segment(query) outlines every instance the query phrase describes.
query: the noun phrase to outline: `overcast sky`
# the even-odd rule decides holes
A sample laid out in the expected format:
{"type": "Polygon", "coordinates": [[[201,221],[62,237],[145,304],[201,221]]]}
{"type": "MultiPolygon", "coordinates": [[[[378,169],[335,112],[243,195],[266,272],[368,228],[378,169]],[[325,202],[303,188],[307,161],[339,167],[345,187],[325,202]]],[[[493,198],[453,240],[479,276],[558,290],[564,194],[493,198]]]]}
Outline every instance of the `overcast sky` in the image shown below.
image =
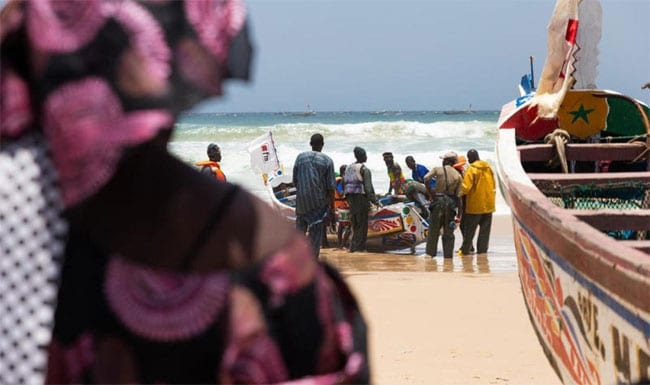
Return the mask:
{"type": "MultiPolygon", "coordinates": [[[[226,97],[200,105],[198,111],[259,112],[302,111],[309,107],[317,111],[360,110],[432,110],[465,109],[471,104],[473,109],[498,110],[505,103],[519,95],[516,86],[521,75],[529,71],[529,56],[535,56],[535,79],[539,78],[546,54],[546,28],[555,5],[555,0],[398,0],[392,1],[346,0],[247,0],[255,51],[252,83],[232,82],[226,86],[226,97]]],[[[603,20],[598,86],[628,94],[648,103],[650,99],[650,90],[642,90],[641,86],[650,80],[650,0],[602,0],[603,20]]]]}

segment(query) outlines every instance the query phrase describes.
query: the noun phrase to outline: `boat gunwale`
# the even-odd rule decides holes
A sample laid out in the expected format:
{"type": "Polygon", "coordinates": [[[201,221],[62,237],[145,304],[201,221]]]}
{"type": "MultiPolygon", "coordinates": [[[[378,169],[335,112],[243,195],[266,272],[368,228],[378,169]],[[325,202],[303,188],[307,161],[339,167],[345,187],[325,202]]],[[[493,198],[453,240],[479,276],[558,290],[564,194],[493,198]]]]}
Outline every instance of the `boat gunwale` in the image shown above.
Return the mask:
{"type": "Polygon", "coordinates": [[[540,243],[560,256],[578,272],[630,304],[650,314],[650,302],[647,294],[650,290],[650,255],[623,242],[616,240],[597,230],[578,218],[569,211],[553,204],[535,185],[525,172],[519,160],[519,153],[515,144],[515,129],[502,129],[497,133],[497,170],[504,197],[512,210],[513,220],[517,221],[526,229],[537,236],[540,243]],[[578,255],[575,250],[583,250],[578,255]]]}

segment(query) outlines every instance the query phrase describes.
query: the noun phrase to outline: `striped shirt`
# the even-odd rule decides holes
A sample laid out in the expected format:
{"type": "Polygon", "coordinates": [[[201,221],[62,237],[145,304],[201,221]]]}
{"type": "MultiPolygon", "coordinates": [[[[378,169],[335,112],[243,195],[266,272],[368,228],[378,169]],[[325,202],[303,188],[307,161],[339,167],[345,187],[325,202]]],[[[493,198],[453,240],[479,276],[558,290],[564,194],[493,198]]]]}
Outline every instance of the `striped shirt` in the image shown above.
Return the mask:
{"type": "Polygon", "coordinates": [[[296,188],[296,215],[304,214],[317,209],[325,209],[328,205],[328,191],[333,191],[335,188],[335,176],[333,162],[330,157],[320,152],[312,151],[307,151],[298,155],[294,164],[293,171],[293,183],[296,188]]]}

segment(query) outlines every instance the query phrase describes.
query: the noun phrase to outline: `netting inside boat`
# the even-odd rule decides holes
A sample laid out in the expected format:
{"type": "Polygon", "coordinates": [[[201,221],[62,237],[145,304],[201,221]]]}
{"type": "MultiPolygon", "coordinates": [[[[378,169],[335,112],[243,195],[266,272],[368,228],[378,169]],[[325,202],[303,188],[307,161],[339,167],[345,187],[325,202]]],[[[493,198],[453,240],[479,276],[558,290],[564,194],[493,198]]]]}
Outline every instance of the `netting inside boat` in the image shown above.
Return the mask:
{"type": "MultiPolygon", "coordinates": [[[[639,181],[627,181],[623,183],[600,185],[593,184],[567,185],[559,185],[555,183],[539,183],[537,187],[556,205],[563,208],[579,210],[591,210],[608,209],[629,210],[650,209],[650,183],[639,181]]],[[[607,231],[608,236],[618,239],[646,239],[647,231],[615,230],[617,231],[607,231]]]]}
{"type": "Polygon", "coordinates": [[[553,193],[547,194],[552,202],[560,207],[572,209],[594,210],[595,209],[638,209],[642,208],[646,189],[642,187],[638,188],[630,187],[623,187],[611,189],[605,189],[595,186],[586,186],[582,185],[575,188],[563,188],[553,193]]]}

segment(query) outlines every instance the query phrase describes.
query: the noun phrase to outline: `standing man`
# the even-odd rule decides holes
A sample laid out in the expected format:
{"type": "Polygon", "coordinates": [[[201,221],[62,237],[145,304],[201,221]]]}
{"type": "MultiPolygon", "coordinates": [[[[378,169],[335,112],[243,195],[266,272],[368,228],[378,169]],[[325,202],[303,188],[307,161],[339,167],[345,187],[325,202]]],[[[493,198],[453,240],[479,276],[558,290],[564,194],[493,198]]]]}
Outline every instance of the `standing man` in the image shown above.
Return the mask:
{"type": "Polygon", "coordinates": [[[463,178],[461,195],[466,196],[466,204],[463,221],[465,225],[465,232],[462,246],[459,254],[466,255],[470,252],[473,240],[477,227],[480,227],[477,241],[476,250],[478,254],[487,253],[491,228],[492,218],[492,214],[495,210],[495,200],[496,190],[494,176],[493,172],[490,166],[486,161],[480,160],[477,150],[472,149],[467,152],[467,158],[470,164],[465,173],[463,178]]]}
{"type": "Polygon", "coordinates": [[[356,162],[346,167],[344,178],[344,189],[345,195],[350,207],[350,215],[352,231],[352,235],[349,252],[354,252],[365,251],[366,247],[368,228],[368,212],[370,209],[370,202],[377,204],[377,200],[372,183],[371,172],[364,164],[367,160],[366,151],[360,147],[356,147],[353,149],[356,162]]]}
{"type": "Polygon", "coordinates": [[[328,156],[321,153],[324,144],[324,140],[321,134],[316,133],[311,136],[310,143],[312,150],[300,153],[296,159],[293,169],[293,183],[296,189],[296,228],[305,233],[309,233],[309,239],[313,247],[314,255],[318,258],[325,229],[324,224],[324,217],[329,214],[331,221],[335,220],[334,213],[334,200],[335,178],[333,160],[328,156]]]}
{"type": "Polygon", "coordinates": [[[428,187],[432,204],[430,208],[429,225],[426,246],[426,254],[432,257],[436,257],[438,240],[442,228],[443,258],[452,258],[455,239],[454,233],[457,213],[457,209],[461,213],[460,202],[460,196],[462,185],[462,179],[458,171],[452,167],[457,161],[457,154],[454,152],[449,152],[440,158],[443,159],[441,167],[434,167],[430,172],[425,175],[424,180],[425,186],[429,186],[429,182],[433,177],[437,181],[434,188],[428,187]]]}
{"type": "Polygon", "coordinates": [[[222,170],[221,170],[219,162],[220,162],[222,158],[219,146],[214,143],[210,143],[207,148],[207,153],[209,160],[197,162],[196,165],[202,167],[200,171],[203,174],[214,176],[217,180],[222,182],[226,182],[226,177],[222,170]]]}
{"type": "Polygon", "coordinates": [[[384,152],[382,155],[387,168],[387,172],[389,177],[389,186],[388,190],[387,195],[391,195],[393,191],[397,195],[401,195],[405,194],[405,186],[404,188],[405,179],[399,164],[394,162],[394,155],[390,152],[384,152]]]}

